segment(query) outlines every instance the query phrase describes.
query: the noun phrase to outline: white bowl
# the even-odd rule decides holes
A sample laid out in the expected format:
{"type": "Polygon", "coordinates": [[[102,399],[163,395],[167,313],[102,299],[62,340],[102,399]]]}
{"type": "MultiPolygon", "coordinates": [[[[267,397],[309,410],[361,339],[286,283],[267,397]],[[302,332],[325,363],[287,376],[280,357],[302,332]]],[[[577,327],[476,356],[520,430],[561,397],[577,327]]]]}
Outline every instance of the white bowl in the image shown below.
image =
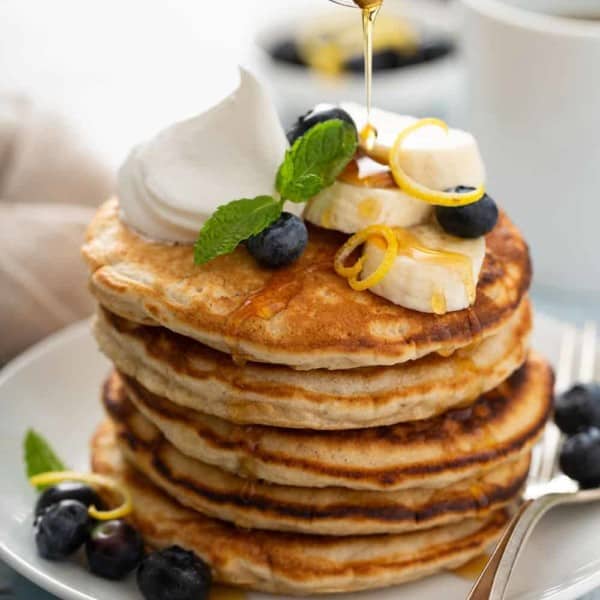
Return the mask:
{"type": "MultiPolygon", "coordinates": [[[[289,124],[298,116],[320,102],[336,103],[347,101],[365,104],[365,86],[363,74],[351,73],[333,77],[324,76],[310,69],[287,64],[272,58],[268,50],[275,41],[288,37],[294,37],[294,33],[310,19],[335,19],[344,11],[354,10],[320,0],[304,0],[291,6],[286,2],[285,10],[270,16],[269,25],[259,30],[257,34],[252,65],[270,87],[284,123],[289,124]]],[[[456,105],[460,82],[459,59],[456,52],[444,57],[422,64],[374,73],[373,86],[373,104],[379,108],[421,116],[437,116],[451,120],[456,105]]],[[[456,39],[454,11],[449,5],[429,0],[403,0],[402,4],[388,0],[381,9],[391,14],[402,14],[409,18],[419,30],[431,33],[437,32],[447,38],[456,39]]],[[[361,19],[357,9],[356,20],[361,19]]]]}

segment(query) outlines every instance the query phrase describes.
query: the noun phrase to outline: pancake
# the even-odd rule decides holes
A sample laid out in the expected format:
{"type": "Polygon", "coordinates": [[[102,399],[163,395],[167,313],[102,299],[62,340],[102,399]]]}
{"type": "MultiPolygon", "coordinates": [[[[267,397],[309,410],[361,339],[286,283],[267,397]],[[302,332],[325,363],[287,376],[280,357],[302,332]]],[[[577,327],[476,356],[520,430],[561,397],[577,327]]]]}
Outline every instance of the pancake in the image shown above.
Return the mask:
{"type": "Polygon", "coordinates": [[[121,480],[132,494],[134,509],[132,520],[149,546],[159,548],[176,544],[193,551],[210,564],[216,581],[252,589],[284,594],[299,594],[345,592],[384,587],[429,575],[445,568],[455,568],[479,555],[492,545],[506,524],[508,516],[504,510],[493,513],[486,519],[467,519],[455,524],[412,533],[389,535],[332,537],[241,529],[185,508],[161,492],[140,475],[124,464],[116,443],[113,427],[105,422],[92,439],[92,467],[94,471],[121,480]]]}
{"type": "Polygon", "coordinates": [[[429,418],[458,405],[465,405],[503,381],[525,362],[531,326],[531,306],[526,298],[517,311],[500,331],[471,348],[464,348],[445,358],[437,354],[389,367],[368,367],[336,371],[318,370],[300,372],[284,366],[248,363],[243,367],[235,364],[229,356],[164,328],[137,324],[102,310],[98,312],[94,327],[95,335],[101,349],[115,364],[118,369],[140,382],[145,388],[180,405],[234,422],[309,429],[348,429],[376,426],[429,418]]]}
{"type": "Polygon", "coordinates": [[[499,330],[517,309],[530,283],[531,268],[527,246],[518,231],[504,214],[486,240],[486,254],[477,288],[477,300],[471,308],[439,316],[408,310],[370,293],[353,291],[333,270],[333,256],[346,238],[339,233],[311,227],[307,249],[300,259],[291,266],[274,271],[259,266],[243,246],[202,266],[194,266],[192,246],[154,243],[143,238],[120,222],[118,201],[114,198],[101,207],[89,227],[83,253],[91,272],[91,289],[102,305],[112,312],[135,322],[163,326],[218,350],[232,354],[237,359],[288,365],[302,369],[341,369],[365,366],[396,364],[421,357],[436,351],[446,353],[479,341],[499,330]]]}
{"type": "Polygon", "coordinates": [[[183,455],[134,407],[123,392],[109,400],[116,428],[116,435],[124,456],[156,485],[184,505],[210,516],[232,522],[241,527],[333,535],[355,535],[412,531],[449,523],[472,517],[484,517],[516,499],[526,479],[530,460],[529,454],[524,454],[514,462],[506,463],[478,478],[465,480],[440,490],[416,489],[388,492],[359,491],[340,488],[300,488],[244,479],[183,455]]]}
{"type": "MultiPolygon", "coordinates": [[[[127,393],[135,405],[165,436],[183,454],[243,477],[302,487],[340,487],[368,490],[396,490],[414,487],[443,487],[465,478],[471,478],[529,451],[540,435],[551,410],[553,377],[547,362],[532,354],[527,362],[502,385],[482,396],[470,407],[451,411],[430,419],[383,427],[341,431],[319,431],[236,425],[215,417],[182,408],[150,392],[133,379],[124,376],[127,393]]],[[[104,397],[109,413],[114,410],[109,401],[115,394],[110,389],[120,384],[114,376],[105,387],[104,397]]]]}

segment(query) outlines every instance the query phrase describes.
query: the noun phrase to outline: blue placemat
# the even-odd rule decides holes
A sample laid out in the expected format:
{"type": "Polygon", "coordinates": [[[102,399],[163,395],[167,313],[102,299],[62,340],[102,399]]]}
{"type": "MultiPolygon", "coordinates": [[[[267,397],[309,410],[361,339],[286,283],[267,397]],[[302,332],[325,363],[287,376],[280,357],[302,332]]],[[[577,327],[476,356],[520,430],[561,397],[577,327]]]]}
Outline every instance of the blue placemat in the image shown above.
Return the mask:
{"type": "MultiPolygon", "coordinates": [[[[56,597],[48,593],[19,575],[6,565],[0,561],[0,600],[56,600],[56,597]]],[[[587,596],[580,600],[600,600],[600,591],[587,596]]]]}
{"type": "Polygon", "coordinates": [[[35,585],[28,580],[19,575],[0,560],[0,600],[55,600],[55,597],[35,585]]]}

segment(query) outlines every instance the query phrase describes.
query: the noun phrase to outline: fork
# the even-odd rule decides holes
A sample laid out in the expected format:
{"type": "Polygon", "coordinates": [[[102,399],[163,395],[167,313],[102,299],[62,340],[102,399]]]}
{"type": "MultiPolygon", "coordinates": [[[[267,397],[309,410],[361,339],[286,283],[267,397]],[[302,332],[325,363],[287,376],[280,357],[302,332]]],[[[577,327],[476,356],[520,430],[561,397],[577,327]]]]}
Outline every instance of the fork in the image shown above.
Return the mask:
{"type": "MultiPolygon", "coordinates": [[[[563,504],[586,503],[600,500],[600,489],[588,490],[578,490],[578,484],[558,471],[558,457],[561,441],[561,433],[554,423],[548,423],[542,439],[533,452],[530,473],[524,495],[524,500],[511,520],[481,574],[471,590],[467,600],[504,600],[509,581],[519,555],[537,523],[553,507],[563,504]]],[[[574,372],[578,332],[573,325],[565,325],[562,334],[556,381],[556,393],[563,393],[574,383],[574,372]]],[[[579,361],[576,379],[583,384],[594,380],[597,336],[597,327],[595,322],[590,321],[585,323],[581,336],[579,361]]]]}

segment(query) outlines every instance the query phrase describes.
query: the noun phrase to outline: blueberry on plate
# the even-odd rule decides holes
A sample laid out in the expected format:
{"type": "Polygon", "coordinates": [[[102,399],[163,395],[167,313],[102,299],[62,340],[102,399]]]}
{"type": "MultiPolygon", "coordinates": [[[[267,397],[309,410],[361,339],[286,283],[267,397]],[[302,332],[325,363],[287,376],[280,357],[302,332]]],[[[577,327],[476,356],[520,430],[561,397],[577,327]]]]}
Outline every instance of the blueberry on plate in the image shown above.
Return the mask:
{"type": "Polygon", "coordinates": [[[277,221],[257,235],[250,238],[246,241],[247,248],[251,255],[261,264],[268,267],[276,268],[288,265],[298,259],[305,249],[308,241],[308,232],[302,219],[290,213],[283,212],[277,221]]]}
{"type": "Polygon", "coordinates": [[[560,468],[566,475],[579,482],[581,488],[591,488],[600,486],[600,429],[593,427],[567,438],[561,450],[560,457],[560,468]]]}
{"type": "Polygon", "coordinates": [[[600,427],[600,385],[593,383],[589,384],[580,384],[576,385],[562,395],[558,396],[555,402],[555,421],[557,426],[566,434],[573,434],[583,429],[590,427],[600,427]]]}
{"type": "Polygon", "coordinates": [[[137,584],[145,600],[203,600],[207,598],[212,579],[210,569],[203,561],[192,552],[187,551],[178,546],[172,546],[163,550],[152,553],[145,558],[140,565],[137,572],[137,584]]]}
{"type": "Polygon", "coordinates": [[[299,117],[286,134],[290,144],[307,132],[311,128],[319,123],[337,119],[344,121],[354,126],[355,130],[357,129],[351,116],[345,110],[331,105],[321,104],[312,109],[305,114],[299,117]]]}
{"type": "Polygon", "coordinates": [[[91,572],[104,578],[117,580],[122,578],[138,566],[143,557],[144,547],[140,534],[130,525],[122,520],[110,520],[99,524],[94,527],[86,544],[86,552],[89,568],[91,572]]]}
{"type": "Polygon", "coordinates": [[[62,560],[74,553],[86,540],[89,534],[90,520],[88,514],[88,506],[76,500],[66,499],[48,506],[36,521],[35,540],[39,555],[43,558],[51,560],[62,560]]]}
{"type": "Polygon", "coordinates": [[[88,507],[94,505],[100,509],[101,501],[96,491],[92,488],[84,483],[73,481],[64,481],[47,488],[40,494],[35,507],[35,516],[37,517],[49,506],[65,499],[77,500],[88,507]]]}
{"type": "MultiPolygon", "coordinates": [[[[490,232],[496,224],[498,219],[498,209],[493,199],[486,194],[478,201],[468,205],[456,207],[436,206],[436,216],[439,223],[443,230],[452,235],[463,238],[477,238],[490,232]]],[[[461,186],[455,188],[447,191],[459,193],[465,193],[471,191],[476,188],[461,186]]]]}

